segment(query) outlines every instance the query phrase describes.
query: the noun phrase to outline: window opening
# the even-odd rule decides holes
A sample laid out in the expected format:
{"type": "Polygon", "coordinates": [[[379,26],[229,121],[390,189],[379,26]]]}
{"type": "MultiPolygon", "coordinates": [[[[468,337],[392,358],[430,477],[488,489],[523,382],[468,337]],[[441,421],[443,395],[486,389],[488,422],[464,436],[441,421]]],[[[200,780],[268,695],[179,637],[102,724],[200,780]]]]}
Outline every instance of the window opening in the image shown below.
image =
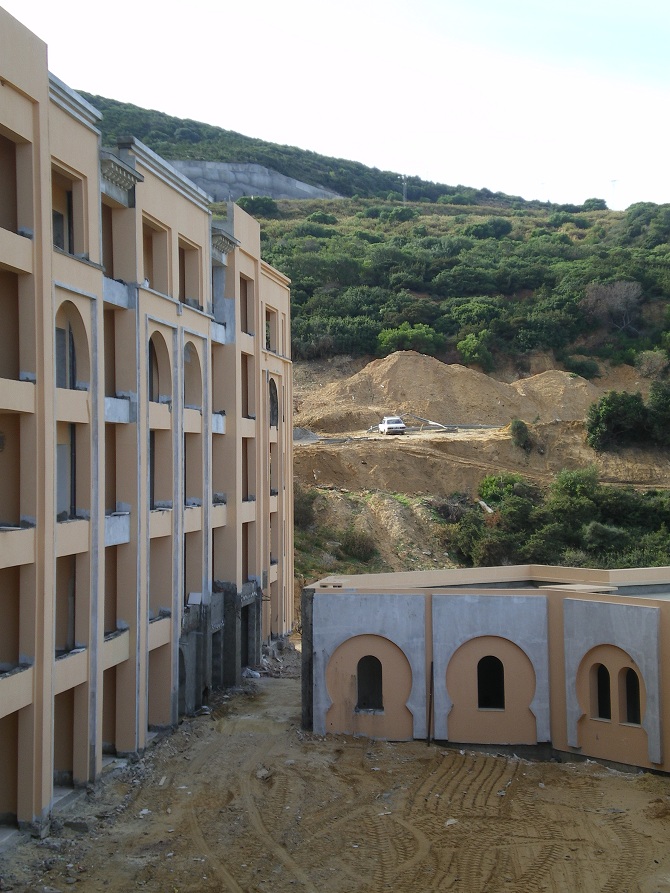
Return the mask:
{"type": "Polygon", "coordinates": [[[610,675],[606,666],[602,664],[598,664],[596,670],[596,683],[597,707],[596,718],[611,720],[611,700],[610,675]]]}
{"type": "Polygon", "coordinates": [[[368,654],[360,659],[357,666],[357,694],[358,698],[356,710],[383,710],[382,677],[382,664],[378,658],[368,654]]]}
{"type": "Polygon", "coordinates": [[[640,692],[640,687],[639,678],[636,672],[630,667],[625,670],[626,722],[639,725],[641,721],[640,692]]]}
{"type": "Polygon", "coordinates": [[[270,427],[278,427],[278,396],[276,382],[271,377],[269,384],[270,415],[270,427]]]}
{"type": "Polygon", "coordinates": [[[478,663],[477,671],[478,709],[505,709],[505,701],[504,668],[502,661],[494,655],[484,656],[478,663]]]}

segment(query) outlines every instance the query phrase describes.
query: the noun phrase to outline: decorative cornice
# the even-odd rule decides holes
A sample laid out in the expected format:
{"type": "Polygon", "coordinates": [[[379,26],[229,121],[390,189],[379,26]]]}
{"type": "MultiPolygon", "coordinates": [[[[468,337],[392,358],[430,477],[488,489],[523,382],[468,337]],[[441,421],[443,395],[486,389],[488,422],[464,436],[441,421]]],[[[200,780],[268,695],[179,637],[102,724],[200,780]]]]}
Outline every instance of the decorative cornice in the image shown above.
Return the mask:
{"type": "Polygon", "coordinates": [[[102,113],[89,103],[81,96],[54,75],[49,72],[49,85],[50,99],[57,105],[81,123],[97,133],[99,132],[97,128],[98,123],[102,118],[102,113]]]}
{"type": "Polygon", "coordinates": [[[240,244],[238,240],[233,237],[228,233],[221,229],[212,227],[211,232],[211,238],[212,248],[222,254],[226,255],[235,249],[240,244]]]}
{"type": "Polygon", "coordinates": [[[142,175],[125,162],[120,160],[112,151],[105,149],[101,149],[100,156],[101,176],[114,185],[124,190],[129,190],[144,179],[142,175]]]}

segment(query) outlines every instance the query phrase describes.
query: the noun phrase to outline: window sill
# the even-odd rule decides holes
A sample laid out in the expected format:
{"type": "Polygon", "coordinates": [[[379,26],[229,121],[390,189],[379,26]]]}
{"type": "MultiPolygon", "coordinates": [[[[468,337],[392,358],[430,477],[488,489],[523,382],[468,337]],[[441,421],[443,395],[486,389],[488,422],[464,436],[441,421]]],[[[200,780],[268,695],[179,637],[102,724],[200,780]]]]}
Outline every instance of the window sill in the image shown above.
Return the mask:
{"type": "Polygon", "coordinates": [[[383,708],[362,708],[356,707],[353,712],[357,714],[370,715],[384,715],[385,712],[383,708]]]}

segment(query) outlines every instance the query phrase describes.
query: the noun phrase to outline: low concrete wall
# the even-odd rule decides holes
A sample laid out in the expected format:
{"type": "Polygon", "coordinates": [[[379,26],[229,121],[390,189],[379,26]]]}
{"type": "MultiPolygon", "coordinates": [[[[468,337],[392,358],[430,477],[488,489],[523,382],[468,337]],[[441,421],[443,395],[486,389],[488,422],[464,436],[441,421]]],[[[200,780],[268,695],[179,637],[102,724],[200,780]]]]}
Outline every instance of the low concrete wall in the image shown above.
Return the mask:
{"type": "Polygon", "coordinates": [[[169,163],[196,184],[218,202],[231,200],[235,201],[243,196],[266,196],[276,199],[298,199],[337,198],[341,197],[335,192],[299,181],[257,164],[232,163],[190,160],[173,160],[169,163]]]}

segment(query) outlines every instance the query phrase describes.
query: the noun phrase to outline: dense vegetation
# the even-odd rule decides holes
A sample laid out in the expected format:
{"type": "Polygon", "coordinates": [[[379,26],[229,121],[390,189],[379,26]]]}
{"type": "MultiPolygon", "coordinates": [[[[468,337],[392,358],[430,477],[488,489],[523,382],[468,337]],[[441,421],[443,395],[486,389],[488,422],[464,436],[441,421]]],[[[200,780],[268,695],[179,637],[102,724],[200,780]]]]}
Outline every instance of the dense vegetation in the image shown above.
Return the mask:
{"type": "Polygon", "coordinates": [[[604,568],[670,565],[670,493],[666,491],[637,492],[631,488],[613,487],[599,484],[595,469],[559,472],[548,492],[544,492],[517,474],[484,477],[478,493],[491,511],[486,510],[462,496],[435,502],[434,508],[447,524],[447,542],[457,558],[469,566],[487,566],[531,563],[604,568]]]}
{"type": "Polygon", "coordinates": [[[655,380],[651,386],[649,398],[646,405],[640,393],[631,394],[626,392],[610,391],[590,407],[587,418],[587,443],[596,450],[605,451],[633,445],[651,445],[659,447],[670,447],[670,385],[655,380]]]}
{"type": "Polygon", "coordinates": [[[670,346],[670,320],[665,309],[670,290],[670,205],[634,204],[625,213],[609,212],[601,199],[589,199],[581,205],[551,205],[471,187],[436,184],[346,161],[267,142],[192,120],[184,120],[101,97],[82,94],[103,112],[102,135],[108,145],[131,133],[165,157],[259,163],[306,182],[330,188],[348,198],[327,202],[277,202],[267,197],[245,197],[239,202],[261,220],[264,257],[292,278],[293,350],[295,358],[312,358],[344,353],[381,355],[408,348],[491,370],[500,359],[513,360],[522,371],[530,350],[551,350],[564,368],[587,377],[598,375],[598,358],[630,363],[650,353],[657,366],[670,346]]]}
{"type": "Polygon", "coordinates": [[[650,369],[665,357],[670,341],[670,316],[665,312],[670,289],[670,205],[636,204],[624,212],[605,211],[597,200],[559,211],[527,208],[506,209],[482,204],[465,208],[438,202],[433,204],[355,199],[334,201],[276,202],[271,215],[261,217],[264,257],[292,278],[293,356],[307,359],[344,353],[385,355],[395,350],[411,348],[453,362],[476,364],[489,372],[501,358],[513,360],[522,371],[528,352],[550,349],[567,370],[590,378],[598,373],[597,358],[632,363],[644,353],[650,369]]]}

